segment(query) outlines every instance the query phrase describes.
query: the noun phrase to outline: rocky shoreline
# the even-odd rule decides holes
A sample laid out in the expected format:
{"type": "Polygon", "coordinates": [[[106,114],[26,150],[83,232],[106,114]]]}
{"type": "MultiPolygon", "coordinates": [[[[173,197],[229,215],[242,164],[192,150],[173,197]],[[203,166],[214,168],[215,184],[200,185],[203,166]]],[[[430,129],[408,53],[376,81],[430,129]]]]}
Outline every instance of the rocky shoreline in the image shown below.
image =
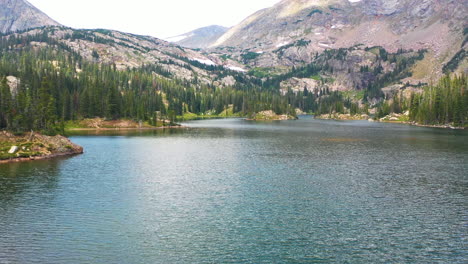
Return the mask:
{"type": "Polygon", "coordinates": [[[82,147],[72,142],[67,138],[59,135],[55,136],[46,136],[38,133],[32,132],[17,136],[3,130],[0,134],[0,164],[20,162],[40,160],[49,159],[59,157],[81,154],[84,152],[82,147]]]}
{"type": "Polygon", "coordinates": [[[421,127],[436,128],[440,128],[458,130],[464,130],[466,127],[459,127],[448,124],[428,125],[420,124],[416,122],[412,121],[408,121],[408,112],[403,114],[392,114],[382,118],[376,120],[371,118],[369,115],[364,114],[360,115],[340,114],[328,114],[316,116],[313,117],[317,119],[328,120],[336,120],[349,121],[366,120],[370,122],[376,122],[389,123],[402,124],[416,126],[421,127]]]}
{"type": "Polygon", "coordinates": [[[402,124],[416,126],[420,127],[435,128],[439,128],[457,130],[463,130],[467,129],[465,127],[461,127],[453,126],[448,124],[444,125],[425,125],[414,122],[400,121],[377,121],[375,122],[391,123],[402,124]]]}
{"type": "Polygon", "coordinates": [[[343,114],[339,114],[333,113],[335,114],[327,114],[316,116],[314,116],[315,119],[330,120],[369,120],[370,118],[370,116],[366,114],[358,115],[343,114]]]}

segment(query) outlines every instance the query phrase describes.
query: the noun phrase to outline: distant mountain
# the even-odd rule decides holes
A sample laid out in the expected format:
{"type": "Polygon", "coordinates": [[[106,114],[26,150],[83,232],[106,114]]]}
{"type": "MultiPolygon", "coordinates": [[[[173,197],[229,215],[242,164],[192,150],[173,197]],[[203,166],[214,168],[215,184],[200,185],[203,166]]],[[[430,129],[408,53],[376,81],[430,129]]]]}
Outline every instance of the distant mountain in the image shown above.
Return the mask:
{"type": "Polygon", "coordinates": [[[41,11],[35,7],[25,0],[0,0],[0,32],[3,33],[12,32],[32,28],[46,26],[56,26],[61,25],[49,17],[41,11]]]}
{"type": "Polygon", "coordinates": [[[206,48],[210,46],[220,37],[228,30],[228,28],[216,25],[200,28],[184,34],[178,36],[172,37],[167,39],[168,41],[176,43],[179,45],[190,48],[206,48]]]}
{"type": "MultiPolygon", "coordinates": [[[[468,25],[468,6],[466,0],[301,0],[284,0],[270,8],[260,10],[229,30],[214,43],[211,47],[235,47],[239,52],[252,51],[249,62],[252,66],[261,67],[292,66],[303,63],[309,63],[314,60],[315,54],[330,49],[347,48],[360,44],[366,47],[380,46],[391,52],[395,52],[401,49],[409,50],[428,49],[429,53],[420,69],[424,75],[441,74],[443,65],[449,62],[461,49],[465,50],[466,43],[464,33],[468,25]]],[[[460,60],[466,63],[465,57],[460,60]]]]}

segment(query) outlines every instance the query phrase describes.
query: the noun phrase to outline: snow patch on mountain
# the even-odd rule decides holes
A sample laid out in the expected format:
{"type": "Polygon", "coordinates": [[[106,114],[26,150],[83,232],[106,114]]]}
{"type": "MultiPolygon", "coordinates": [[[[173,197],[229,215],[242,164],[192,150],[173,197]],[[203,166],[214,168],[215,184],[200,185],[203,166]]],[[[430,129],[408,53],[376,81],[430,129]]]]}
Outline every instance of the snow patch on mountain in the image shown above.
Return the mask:
{"type": "Polygon", "coordinates": [[[171,37],[170,37],[164,40],[171,42],[178,42],[191,37],[195,35],[191,34],[188,34],[190,35],[182,35],[171,37]]]}
{"type": "Polygon", "coordinates": [[[242,72],[246,72],[246,70],[240,67],[234,66],[228,66],[230,65],[226,66],[226,68],[227,68],[234,71],[242,72]]]}
{"type": "Polygon", "coordinates": [[[194,60],[199,62],[203,64],[212,66],[216,65],[216,63],[208,59],[204,59],[196,58],[194,60]]]}

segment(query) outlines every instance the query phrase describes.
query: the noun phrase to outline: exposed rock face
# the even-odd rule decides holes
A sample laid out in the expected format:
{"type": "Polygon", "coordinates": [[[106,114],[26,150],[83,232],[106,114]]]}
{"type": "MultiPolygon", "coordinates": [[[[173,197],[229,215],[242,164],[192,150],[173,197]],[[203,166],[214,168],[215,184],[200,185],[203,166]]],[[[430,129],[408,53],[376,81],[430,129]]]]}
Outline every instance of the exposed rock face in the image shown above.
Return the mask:
{"type": "Polygon", "coordinates": [[[307,78],[292,78],[286,80],[282,82],[280,86],[283,93],[284,94],[290,89],[294,91],[296,93],[305,89],[308,91],[313,92],[314,90],[315,89],[320,87],[319,81],[313,79],[307,78]]]}
{"type": "MultiPolygon", "coordinates": [[[[400,40],[411,37],[416,38],[423,38],[417,35],[426,28],[437,23],[444,25],[452,30],[462,30],[467,23],[466,13],[468,12],[468,6],[464,0],[364,0],[356,2],[351,2],[347,0],[284,0],[270,8],[259,11],[246,19],[238,25],[232,28],[217,41],[213,46],[237,46],[243,48],[258,48],[262,49],[277,48],[300,39],[311,40],[312,45],[323,48],[343,46],[344,42],[350,45],[362,43],[371,46],[375,44],[381,44],[395,49],[416,43],[418,39],[409,43],[400,40]],[[368,33],[363,35],[358,29],[365,27],[368,33]],[[385,37],[378,43],[379,37],[385,37]]],[[[447,28],[439,28],[439,32],[447,28]]]]}
{"type": "Polygon", "coordinates": [[[52,19],[35,7],[25,0],[0,0],[0,32],[4,33],[11,32],[32,28],[46,26],[56,26],[61,25],[52,19]]]}
{"type": "Polygon", "coordinates": [[[200,28],[184,34],[167,39],[167,40],[188,48],[206,48],[210,46],[220,37],[228,30],[228,28],[216,25],[200,28]]]}
{"type": "Polygon", "coordinates": [[[442,65],[446,63],[459,51],[464,39],[463,30],[468,26],[468,6],[465,0],[363,0],[359,1],[337,0],[283,0],[271,8],[260,10],[229,30],[215,42],[212,48],[235,47],[239,53],[247,51],[262,54],[249,62],[252,67],[260,67],[291,66],[302,63],[309,63],[313,61],[311,54],[329,49],[346,48],[359,44],[369,47],[381,46],[392,53],[400,49],[428,49],[430,54],[434,58],[424,75],[437,75],[441,74],[442,65]],[[278,53],[285,55],[280,58],[273,53],[278,53]]]}
{"type": "Polygon", "coordinates": [[[11,94],[14,96],[18,95],[17,94],[18,86],[19,88],[20,81],[17,77],[13,76],[7,76],[7,82],[9,86],[11,94]]]}

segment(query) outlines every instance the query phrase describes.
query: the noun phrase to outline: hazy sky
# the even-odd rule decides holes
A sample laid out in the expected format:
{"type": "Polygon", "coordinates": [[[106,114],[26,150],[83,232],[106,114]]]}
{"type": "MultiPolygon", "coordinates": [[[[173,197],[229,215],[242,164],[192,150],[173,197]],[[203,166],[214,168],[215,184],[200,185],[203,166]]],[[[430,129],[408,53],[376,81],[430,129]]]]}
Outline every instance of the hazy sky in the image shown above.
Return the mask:
{"type": "Polygon", "coordinates": [[[281,0],[129,0],[125,1],[117,0],[27,0],[61,24],[75,28],[100,28],[113,29],[136,34],[149,35],[161,38],[165,38],[182,34],[197,28],[215,24],[229,27],[238,23],[251,14],[260,9],[271,6],[281,0]]]}

